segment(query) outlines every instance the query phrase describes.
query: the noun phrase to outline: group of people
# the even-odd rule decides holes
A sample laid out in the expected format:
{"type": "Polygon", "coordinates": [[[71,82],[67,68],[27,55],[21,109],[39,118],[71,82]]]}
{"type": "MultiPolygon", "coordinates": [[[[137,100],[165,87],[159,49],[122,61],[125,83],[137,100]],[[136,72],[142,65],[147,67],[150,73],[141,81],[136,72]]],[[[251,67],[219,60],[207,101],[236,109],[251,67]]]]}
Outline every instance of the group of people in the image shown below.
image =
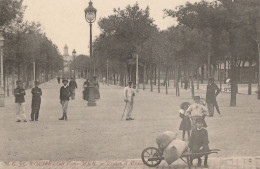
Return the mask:
{"type": "Polygon", "coordinates": [[[87,101],[89,101],[90,89],[92,86],[94,89],[94,99],[100,99],[99,84],[96,78],[96,76],[93,76],[93,79],[90,80],[88,79],[87,78],[83,85],[84,90],[83,91],[83,99],[87,101]]]}
{"type": "MultiPolygon", "coordinates": [[[[63,116],[59,119],[62,120],[67,120],[67,109],[70,96],[73,101],[75,98],[75,90],[77,87],[77,83],[72,77],[69,84],[67,79],[62,79],[63,86],[60,89],[60,102],[62,106],[63,112],[63,116]]],[[[22,81],[18,80],[16,83],[17,86],[14,91],[15,100],[17,111],[16,109],[16,114],[17,118],[16,122],[27,122],[27,118],[25,112],[25,97],[26,93],[24,87],[23,89],[22,81]]],[[[31,117],[30,121],[38,121],[39,117],[39,114],[41,103],[42,90],[39,87],[40,82],[36,81],[34,83],[35,86],[31,89],[32,96],[31,107],[31,117]]],[[[61,79],[58,79],[58,84],[60,80],[61,79]]]]}
{"type": "MultiPolygon", "coordinates": [[[[21,122],[22,120],[25,122],[27,122],[27,120],[25,112],[25,97],[26,93],[24,88],[22,87],[22,83],[19,79],[16,83],[17,84],[17,88],[15,88],[14,93],[16,106],[17,110],[16,112],[17,120],[16,122],[21,122]]],[[[31,121],[38,121],[39,116],[39,112],[41,103],[41,97],[42,93],[41,88],[38,87],[39,83],[38,81],[35,81],[35,85],[33,89],[32,87],[31,94],[32,92],[31,112],[31,121]]]]}
{"type": "MultiPolygon", "coordinates": [[[[183,131],[183,135],[182,136],[183,140],[185,140],[185,133],[187,132],[189,144],[189,147],[192,153],[196,153],[207,152],[209,151],[209,146],[208,133],[206,129],[207,125],[205,119],[206,115],[207,117],[207,112],[209,112],[209,117],[213,117],[214,115],[214,108],[215,106],[217,111],[220,115],[220,111],[216,100],[216,96],[219,94],[220,90],[216,84],[214,83],[214,79],[210,77],[207,87],[206,98],[207,108],[202,102],[201,104],[200,96],[194,96],[194,102],[195,103],[191,104],[188,102],[183,102],[180,107],[179,114],[182,119],[179,129],[183,131]],[[190,133],[191,129],[192,131],[190,135],[190,133]]],[[[198,158],[198,166],[201,166],[202,160],[201,161],[201,156],[194,156],[196,157],[191,157],[191,164],[193,160],[193,159],[198,158]]],[[[208,168],[207,160],[209,156],[205,155],[204,166],[206,168],[208,168]]]]}

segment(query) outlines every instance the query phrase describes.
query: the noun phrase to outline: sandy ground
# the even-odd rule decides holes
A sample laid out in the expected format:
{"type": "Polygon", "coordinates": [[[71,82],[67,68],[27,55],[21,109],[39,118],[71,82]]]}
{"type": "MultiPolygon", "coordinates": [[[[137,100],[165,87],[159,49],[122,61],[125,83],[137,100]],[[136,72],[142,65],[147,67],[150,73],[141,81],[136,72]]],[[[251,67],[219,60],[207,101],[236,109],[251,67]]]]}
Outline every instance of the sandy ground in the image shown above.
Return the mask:
{"type": "MultiPolygon", "coordinates": [[[[179,133],[179,138],[181,138],[181,133],[178,129],[181,120],[178,113],[179,105],[185,101],[191,101],[190,91],[181,89],[181,97],[176,97],[173,87],[167,96],[163,88],[160,95],[155,88],[154,93],[149,90],[144,91],[140,90],[135,99],[133,115],[135,119],[134,121],[120,121],[125,104],[123,101],[123,88],[118,86],[105,86],[100,84],[101,99],[97,101],[97,106],[93,107],[88,107],[86,101],[82,100],[82,88],[83,80],[77,80],[79,88],[76,91],[76,100],[70,101],[69,106],[68,121],[58,121],[62,114],[61,106],[59,103],[59,86],[55,79],[49,82],[40,86],[43,90],[42,103],[40,113],[40,117],[38,122],[16,123],[14,97],[10,96],[5,99],[5,107],[0,109],[0,117],[1,121],[0,126],[1,139],[0,146],[0,161],[18,161],[41,160],[50,160],[54,161],[65,160],[110,160],[139,159],[143,149],[149,146],[156,146],[155,138],[161,132],[169,130],[179,133]]],[[[229,107],[230,94],[222,92],[218,98],[222,116],[215,114],[215,117],[206,119],[208,126],[209,139],[211,148],[217,148],[221,149],[221,153],[212,155],[212,157],[235,157],[260,156],[260,100],[257,100],[257,95],[251,95],[241,94],[237,95],[237,107],[229,107]]],[[[26,111],[28,119],[30,115],[31,93],[27,89],[26,102],[26,111]]],[[[205,90],[195,90],[195,94],[205,98],[205,90]]]]}

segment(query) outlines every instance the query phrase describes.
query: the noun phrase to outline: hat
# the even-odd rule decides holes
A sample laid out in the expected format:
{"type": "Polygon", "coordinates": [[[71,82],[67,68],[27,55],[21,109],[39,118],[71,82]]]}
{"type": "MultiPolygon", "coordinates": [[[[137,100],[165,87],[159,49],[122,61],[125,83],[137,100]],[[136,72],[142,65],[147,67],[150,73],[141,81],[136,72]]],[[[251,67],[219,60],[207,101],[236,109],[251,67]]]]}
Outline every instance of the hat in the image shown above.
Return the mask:
{"type": "Polygon", "coordinates": [[[203,123],[203,119],[201,118],[197,118],[196,121],[196,123],[203,123]]]}
{"type": "Polygon", "coordinates": [[[21,84],[22,83],[19,79],[18,81],[17,79],[16,84],[21,84]]]}
{"type": "Polygon", "coordinates": [[[214,78],[213,77],[209,77],[209,81],[210,80],[214,81],[214,78]]]}
{"type": "Polygon", "coordinates": [[[37,81],[33,82],[38,85],[41,84],[37,81]]]}
{"type": "Polygon", "coordinates": [[[67,81],[68,83],[68,81],[65,77],[64,79],[63,77],[62,82],[67,81]]]}
{"type": "Polygon", "coordinates": [[[194,100],[200,100],[200,96],[194,96],[194,100]]]}

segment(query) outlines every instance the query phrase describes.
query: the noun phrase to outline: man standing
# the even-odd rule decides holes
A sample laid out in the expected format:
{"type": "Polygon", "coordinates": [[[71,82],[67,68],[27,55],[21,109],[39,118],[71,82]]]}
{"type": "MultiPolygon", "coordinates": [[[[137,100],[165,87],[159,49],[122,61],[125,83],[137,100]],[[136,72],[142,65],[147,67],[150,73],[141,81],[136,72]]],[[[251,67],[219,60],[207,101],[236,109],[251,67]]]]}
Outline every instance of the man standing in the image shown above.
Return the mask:
{"type": "Polygon", "coordinates": [[[21,113],[23,117],[23,121],[26,122],[27,122],[25,112],[25,99],[24,97],[26,93],[25,94],[25,89],[22,88],[22,83],[19,79],[16,83],[17,84],[17,88],[14,91],[15,101],[17,109],[16,116],[17,114],[17,121],[15,122],[21,122],[21,117],[20,119],[21,113]]]}
{"type": "Polygon", "coordinates": [[[63,114],[64,115],[60,118],[58,119],[61,120],[67,120],[67,112],[69,100],[69,98],[71,95],[70,89],[68,84],[68,80],[67,79],[63,79],[62,82],[64,86],[63,85],[60,89],[60,102],[62,106],[63,114]]]}
{"type": "Polygon", "coordinates": [[[71,78],[70,83],[69,81],[69,86],[71,90],[71,99],[74,100],[75,98],[75,89],[77,88],[77,84],[74,78],[71,78]]]}
{"type": "Polygon", "coordinates": [[[207,86],[206,97],[206,101],[209,113],[209,116],[212,117],[214,116],[214,106],[215,106],[218,113],[220,114],[219,106],[218,105],[216,99],[217,95],[220,93],[220,89],[218,87],[214,82],[214,78],[209,78],[208,84],[207,86]]]}
{"type": "Polygon", "coordinates": [[[134,99],[135,93],[133,88],[132,87],[132,83],[130,80],[128,83],[128,87],[127,85],[124,89],[124,101],[126,102],[126,106],[127,110],[126,108],[127,111],[126,120],[134,120],[131,116],[131,115],[133,108],[134,99]]]}
{"type": "Polygon", "coordinates": [[[32,88],[31,92],[33,96],[32,97],[32,106],[31,104],[32,108],[31,117],[31,121],[38,121],[39,113],[41,102],[41,97],[42,93],[41,88],[38,87],[39,83],[38,81],[35,81],[35,86],[36,87],[32,88]]]}

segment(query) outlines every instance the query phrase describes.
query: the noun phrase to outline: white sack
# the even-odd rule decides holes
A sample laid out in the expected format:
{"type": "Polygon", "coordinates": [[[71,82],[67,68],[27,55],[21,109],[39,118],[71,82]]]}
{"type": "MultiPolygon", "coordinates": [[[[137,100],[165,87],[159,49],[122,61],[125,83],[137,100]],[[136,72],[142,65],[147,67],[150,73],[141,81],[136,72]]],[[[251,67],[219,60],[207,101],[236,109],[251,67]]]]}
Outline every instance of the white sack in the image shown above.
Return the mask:
{"type": "Polygon", "coordinates": [[[167,163],[169,165],[178,159],[179,159],[183,152],[187,149],[188,145],[188,143],[184,141],[177,139],[176,139],[172,141],[167,147],[164,151],[163,155],[165,160],[167,163]]]}
{"type": "Polygon", "coordinates": [[[158,135],[156,139],[156,143],[157,143],[159,148],[162,150],[163,150],[175,139],[176,139],[178,134],[171,131],[166,131],[158,135]]]}

